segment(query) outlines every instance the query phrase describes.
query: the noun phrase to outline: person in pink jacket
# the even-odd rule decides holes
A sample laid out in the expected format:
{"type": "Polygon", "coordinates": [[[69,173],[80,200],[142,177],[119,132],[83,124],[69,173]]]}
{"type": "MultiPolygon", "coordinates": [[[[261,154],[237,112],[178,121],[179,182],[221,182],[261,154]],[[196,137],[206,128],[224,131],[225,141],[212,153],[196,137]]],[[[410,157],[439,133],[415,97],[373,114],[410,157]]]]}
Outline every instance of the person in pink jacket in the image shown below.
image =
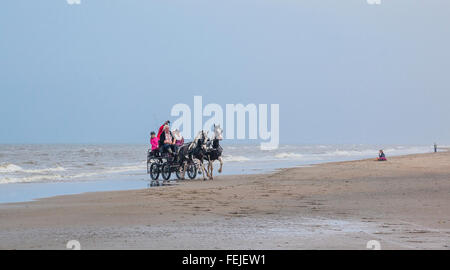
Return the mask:
{"type": "Polygon", "coordinates": [[[151,140],[150,138],[151,147],[152,151],[154,151],[158,149],[158,138],[157,138],[155,133],[153,130],[151,133],[151,140]]]}

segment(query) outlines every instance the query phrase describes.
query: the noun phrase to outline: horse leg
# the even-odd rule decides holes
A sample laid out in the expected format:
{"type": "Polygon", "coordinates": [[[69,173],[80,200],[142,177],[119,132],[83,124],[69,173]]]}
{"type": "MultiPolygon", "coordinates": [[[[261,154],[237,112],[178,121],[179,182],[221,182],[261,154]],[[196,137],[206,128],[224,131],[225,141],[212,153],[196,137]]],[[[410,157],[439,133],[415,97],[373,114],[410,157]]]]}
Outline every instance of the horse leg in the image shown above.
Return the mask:
{"type": "Polygon", "coordinates": [[[220,163],[220,167],[218,171],[220,174],[222,172],[223,162],[221,155],[219,158],[218,156],[218,159],[220,163]]]}
{"type": "Polygon", "coordinates": [[[209,177],[209,174],[205,168],[203,160],[200,161],[201,165],[199,166],[201,166],[203,173],[203,180],[207,180],[207,177],[209,177]]]}
{"type": "Polygon", "coordinates": [[[197,168],[198,173],[200,174],[204,173],[202,171],[202,167],[200,163],[200,160],[198,159],[195,161],[194,161],[197,168]]]}
{"type": "Polygon", "coordinates": [[[203,180],[206,180],[206,173],[207,173],[204,167],[204,166],[203,162],[201,162],[199,163],[200,169],[201,173],[202,171],[203,180]]]}
{"type": "Polygon", "coordinates": [[[209,175],[210,173],[209,177],[212,181],[213,179],[213,162],[215,161],[208,160],[208,165],[209,175]]]}
{"type": "Polygon", "coordinates": [[[183,161],[182,166],[182,172],[181,176],[183,180],[185,179],[185,175],[187,167],[187,162],[185,161],[183,161]]]}

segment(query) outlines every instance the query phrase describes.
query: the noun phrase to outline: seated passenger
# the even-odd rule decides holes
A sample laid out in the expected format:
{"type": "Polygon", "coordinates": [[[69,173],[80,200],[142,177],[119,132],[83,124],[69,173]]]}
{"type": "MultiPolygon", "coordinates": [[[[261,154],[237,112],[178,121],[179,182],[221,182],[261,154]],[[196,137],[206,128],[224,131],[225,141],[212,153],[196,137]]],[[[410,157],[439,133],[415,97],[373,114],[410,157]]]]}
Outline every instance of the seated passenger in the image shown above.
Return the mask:
{"type": "Polygon", "coordinates": [[[158,149],[158,138],[156,136],[155,132],[153,131],[150,133],[151,137],[150,142],[151,146],[151,150],[154,151],[158,149]]]}
{"type": "Polygon", "coordinates": [[[184,142],[184,138],[183,137],[178,129],[175,129],[172,133],[175,139],[175,145],[174,143],[175,151],[176,152],[178,152],[178,150],[182,145],[183,147],[184,142]]]}
{"type": "Polygon", "coordinates": [[[379,161],[385,161],[387,160],[383,151],[384,150],[379,150],[379,157],[376,159],[379,161]]]}

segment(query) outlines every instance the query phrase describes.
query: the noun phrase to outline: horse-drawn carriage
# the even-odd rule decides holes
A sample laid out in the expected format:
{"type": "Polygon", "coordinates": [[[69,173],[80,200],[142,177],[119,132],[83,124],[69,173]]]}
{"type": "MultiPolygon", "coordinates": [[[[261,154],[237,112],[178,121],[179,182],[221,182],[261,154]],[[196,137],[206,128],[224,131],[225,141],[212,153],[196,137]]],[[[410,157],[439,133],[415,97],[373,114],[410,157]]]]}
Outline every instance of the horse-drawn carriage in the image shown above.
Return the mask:
{"type": "MultiPolygon", "coordinates": [[[[169,180],[173,172],[175,172],[178,179],[182,179],[184,161],[183,164],[178,158],[176,154],[172,154],[167,152],[154,151],[148,150],[147,159],[147,172],[150,176],[153,181],[157,181],[160,175],[165,180],[169,180]]],[[[187,166],[186,171],[190,179],[194,179],[197,175],[197,167],[193,160],[187,160],[187,166]]]]}
{"type": "Polygon", "coordinates": [[[222,139],[222,130],[219,126],[215,126],[214,131],[215,133],[211,139],[208,138],[208,132],[200,131],[194,140],[194,141],[184,144],[175,152],[162,152],[158,150],[154,151],[148,150],[147,157],[147,173],[149,174],[153,184],[157,182],[160,174],[164,181],[168,181],[173,173],[175,172],[178,179],[184,179],[185,174],[186,172],[190,179],[195,179],[198,173],[202,174],[205,181],[207,176],[212,180],[212,171],[213,169],[212,162],[217,159],[221,165],[219,172],[221,172],[223,163],[221,157],[222,149],[219,144],[218,141],[222,139]],[[204,161],[208,161],[208,170],[205,170],[204,161]]]}

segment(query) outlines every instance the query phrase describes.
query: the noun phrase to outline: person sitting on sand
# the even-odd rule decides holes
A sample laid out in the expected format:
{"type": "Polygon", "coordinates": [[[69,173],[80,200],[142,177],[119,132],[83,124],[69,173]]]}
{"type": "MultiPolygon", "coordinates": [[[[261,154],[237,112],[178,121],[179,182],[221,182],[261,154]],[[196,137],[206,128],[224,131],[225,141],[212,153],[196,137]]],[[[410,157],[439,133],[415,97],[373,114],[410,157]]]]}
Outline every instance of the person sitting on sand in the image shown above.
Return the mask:
{"type": "Polygon", "coordinates": [[[387,160],[383,151],[384,150],[379,150],[379,157],[376,159],[379,161],[385,161],[387,160]]]}
{"type": "Polygon", "coordinates": [[[150,134],[151,136],[150,142],[151,146],[151,150],[154,151],[158,149],[158,137],[157,139],[156,134],[153,130],[150,134]]]}
{"type": "Polygon", "coordinates": [[[166,124],[161,134],[160,133],[159,143],[163,152],[167,152],[172,153],[175,151],[174,145],[175,143],[175,139],[170,129],[169,125],[166,124]]]}

